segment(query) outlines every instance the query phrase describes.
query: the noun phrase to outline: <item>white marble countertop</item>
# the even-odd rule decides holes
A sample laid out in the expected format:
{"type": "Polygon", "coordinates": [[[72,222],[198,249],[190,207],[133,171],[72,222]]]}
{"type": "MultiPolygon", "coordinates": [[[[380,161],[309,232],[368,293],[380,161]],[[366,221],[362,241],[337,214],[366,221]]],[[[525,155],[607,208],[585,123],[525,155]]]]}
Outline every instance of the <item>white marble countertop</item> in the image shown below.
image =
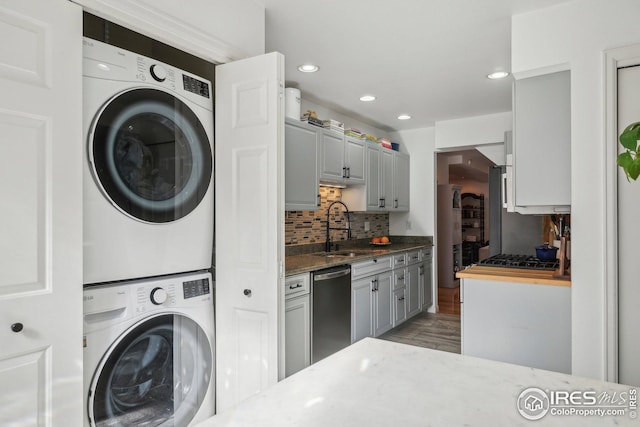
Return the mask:
{"type": "MultiPolygon", "coordinates": [[[[367,338],[303,370],[232,408],[201,423],[197,427],[232,426],[315,426],[320,427],[399,426],[522,426],[535,424],[541,426],[587,426],[640,425],[638,419],[631,419],[629,403],[632,387],[433,350],[375,339],[367,338]],[[598,399],[604,392],[616,399],[625,398],[625,404],[620,406],[608,404],[625,410],[623,415],[611,416],[552,415],[557,409],[552,403],[547,412],[539,421],[526,420],[518,410],[518,398],[524,390],[532,387],[545,390],[547,398],[557,391],[587,391],[598,399]]],[[[578,409],[594,409],[603,407],[582,404],[578,409]]],[[[574,399],[582,398],[582,394],[576,394],[574,399]]],[[[530,396],[542,396],[533,392],[530,396]]]]}

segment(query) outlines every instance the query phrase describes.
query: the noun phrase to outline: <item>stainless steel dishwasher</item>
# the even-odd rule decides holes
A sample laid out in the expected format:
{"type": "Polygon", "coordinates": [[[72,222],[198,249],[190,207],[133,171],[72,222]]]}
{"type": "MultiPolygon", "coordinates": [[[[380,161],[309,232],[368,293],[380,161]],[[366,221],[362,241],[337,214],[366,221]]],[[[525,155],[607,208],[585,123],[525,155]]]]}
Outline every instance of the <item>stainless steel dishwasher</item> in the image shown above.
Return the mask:
{"type": "Polygon", "coordinates": [[[347,265],[343,265],[313,272],[312,307],[312,364],[350,345],[351,341],[351,267],[347,265]]]}

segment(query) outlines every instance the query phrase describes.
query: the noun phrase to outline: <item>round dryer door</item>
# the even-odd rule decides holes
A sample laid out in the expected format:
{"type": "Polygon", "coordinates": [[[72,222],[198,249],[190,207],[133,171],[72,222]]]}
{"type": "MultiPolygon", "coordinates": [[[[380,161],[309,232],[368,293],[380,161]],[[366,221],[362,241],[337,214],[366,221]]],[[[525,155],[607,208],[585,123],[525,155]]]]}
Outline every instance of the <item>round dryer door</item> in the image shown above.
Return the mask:
{"type": "Polygon", "coordinates": [[[196,208],[209,189],[212,173],[212,162],[211,145],[205,130],[195,113],[183,102],[169,93],[154,89],[140,88],[126,91],[115,96],[107,102],[94,121],[92,133],[89,138],[89,154],[95,176],[105,194],[115,206],[128,215],[145,222],[160,223],[171,222],[187,215],[196,208]]]}
{"type": "Polygon", "coordinates": [[[164,314],[146,319],[128,330],[108,351],[103,358],[94,375],[90,390],[88,410],[91,425],[99,427],[114,426],[167,426],[186,426],[195,416],[203,401],[212,378],[213,360],[210,344],[203,330],[192,320],[184,316],[175,314],[164,314]]]}

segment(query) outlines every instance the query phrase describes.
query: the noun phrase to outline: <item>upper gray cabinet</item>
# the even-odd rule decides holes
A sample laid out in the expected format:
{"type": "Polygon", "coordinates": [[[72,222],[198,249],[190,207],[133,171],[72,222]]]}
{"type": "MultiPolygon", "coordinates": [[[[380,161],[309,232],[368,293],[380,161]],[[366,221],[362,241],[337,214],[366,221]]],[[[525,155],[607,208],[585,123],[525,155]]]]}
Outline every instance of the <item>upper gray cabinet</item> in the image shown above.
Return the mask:
{"type": "Polygon", "coordinates": [[[285,210],[317,210],[320,204],[318,162],[319,142],[319,133],[310,125],[287,118],[285,122],[285,210]]]}
{"type": "Polygon", "coordinates": [[[409,211],[409,194],[410,190],[409,175],[409,155],[383,148],[376,144],[366,143],[365,150],[366,168],[365,185],[348,187],[342,191],[342,200],[348,205],[350,210],[359,211],[379,211],[398,212],[409,211]]]}
{"type": "Polygon", "coordinates": [[[320,180],[324,182],[349,185],[354,184],[364,184],[365,180],[365,146],[366,142],[357,138],[347,137],[336,132],[319,128],[318,131],[321,135],[320,164],[320,180]]]}
{"type": "Polygon", "coordinates": [[[401,211],[409,211],[410,173],[410,157],[404,153],[394,152],[393,161],[394,159],[394,176],[393,209],[401,211]]]}
{"type": "Polygon", "coordinates": [[[367,142],[361,139],[345,136],[345,170],[347,177],[347,184],[364,184],[365,182],[366,165],[365,158],[365,151],[367,142]]]}
{"type": "Polygon", "coordinates": [[[344,136],[336,132],[328,131],[317,128],[321,138],[320,149],[320,179],[327,182],[342,183],[346,175],[344,159],[345,155],[344,142],[344,136]]]}
{"type": "Polygon", "coordinates": [[[513,210],[522,213],[539,214],[570,211],[571,199],[571,108],[570,71],[562,71],[543,75],[516,80],[514,86],[514,121],[512,171],[512,184],[513,210]]]}

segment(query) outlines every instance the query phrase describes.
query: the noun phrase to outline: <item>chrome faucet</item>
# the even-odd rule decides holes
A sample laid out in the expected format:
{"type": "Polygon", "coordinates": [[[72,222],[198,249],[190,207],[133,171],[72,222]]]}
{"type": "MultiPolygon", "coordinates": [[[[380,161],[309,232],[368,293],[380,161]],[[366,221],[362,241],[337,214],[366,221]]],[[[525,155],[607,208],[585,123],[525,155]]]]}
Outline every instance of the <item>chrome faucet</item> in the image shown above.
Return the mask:
{"type": "Polygon", "coordinates": [[[331,249],[330,230],[338,230],[347,231],[347,238],[351,240],[351,231],[349,215],[350,212],[346,204],[340,201],[333,201],[329,206],[327,210],[326,233],[325,251],[330,253],[331,249]],[[340,204],[345,207],[346,212],[347,228],[342,228],[330,227],[330,214],[331,208],[336,204],[340,204]]]}

